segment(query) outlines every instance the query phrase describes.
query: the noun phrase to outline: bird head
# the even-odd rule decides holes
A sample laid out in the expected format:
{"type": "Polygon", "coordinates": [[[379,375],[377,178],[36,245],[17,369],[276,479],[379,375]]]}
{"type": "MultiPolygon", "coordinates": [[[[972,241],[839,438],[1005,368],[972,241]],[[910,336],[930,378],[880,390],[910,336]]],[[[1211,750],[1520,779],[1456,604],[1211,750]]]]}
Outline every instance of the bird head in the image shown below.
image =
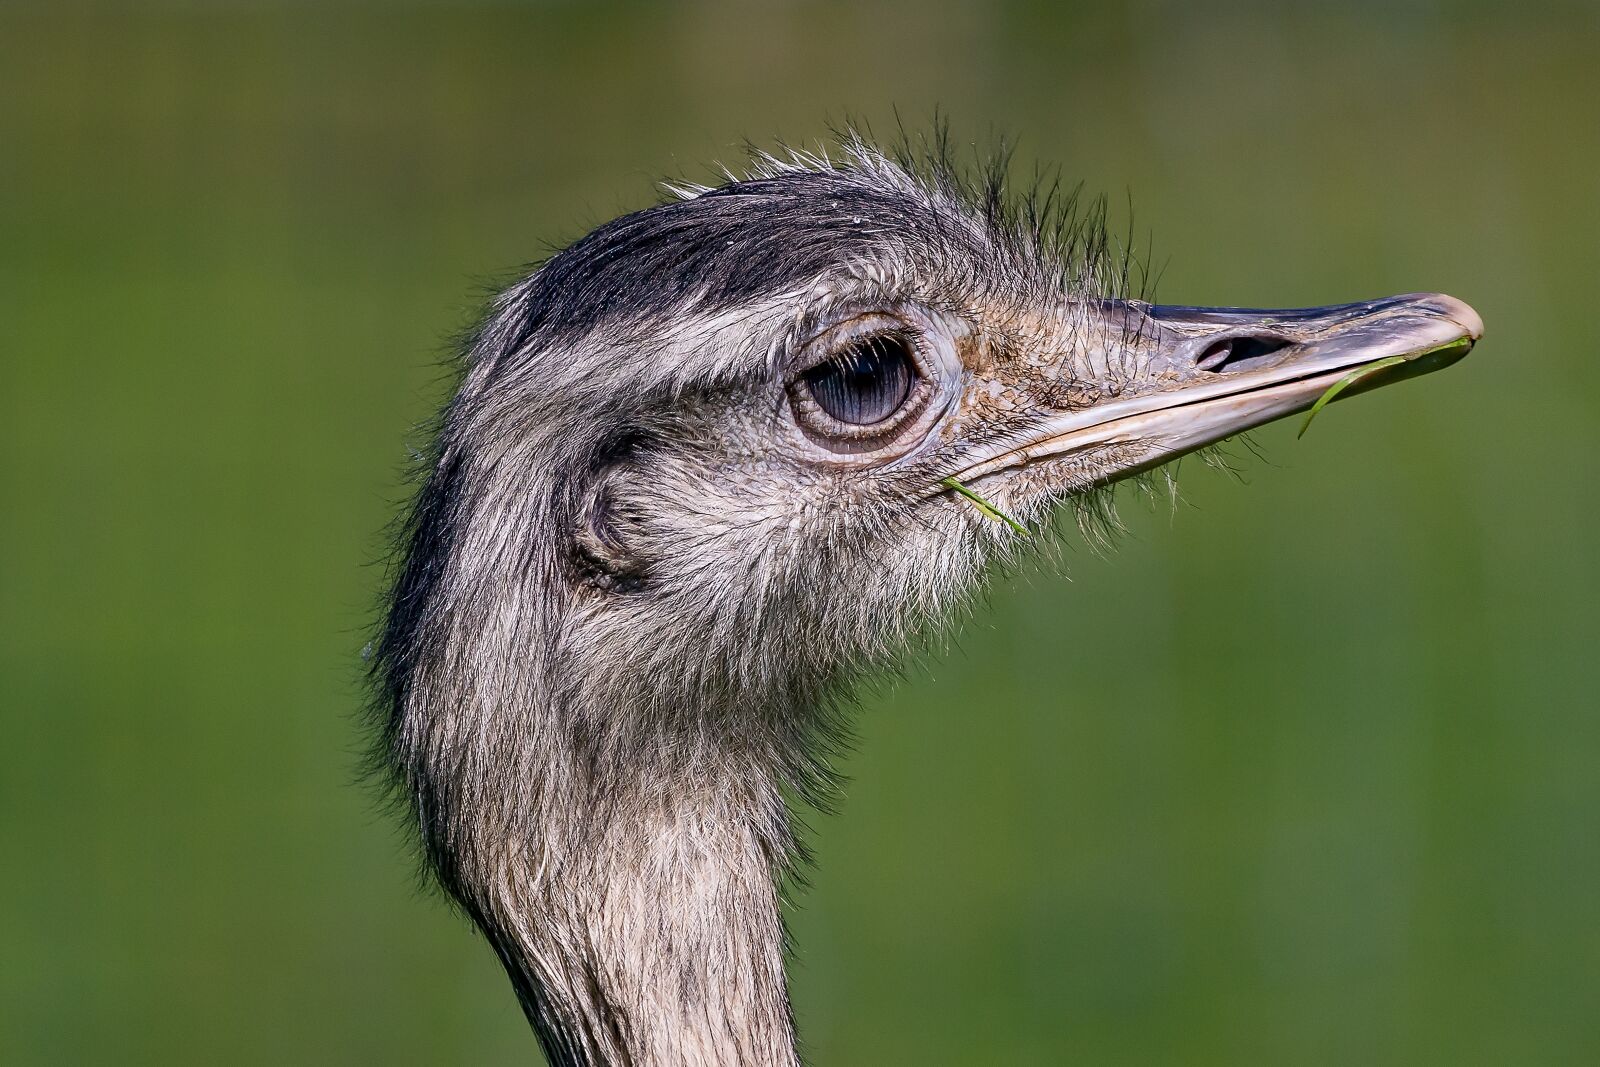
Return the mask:
{"type": "Polygon", "coordinates": [[[681,1061],[651,1049],[730,1049],[717,1062],[793,1062],[775,883],[797,851],[783,794],[826,795],[830,711],[846,682],[943,622],[996,561],[1013,559],[1054,508],[1259,424],[1308,408],[1337,385],[1349,393],[1457,360],[1482,331],[1470,307],[1436,294],[1279,312],[1152,305],[1132,297],[1111,262],[1099,217],[1045,197],[1009,203],[999,178],[969,183],[939,158],[919,170],[852,142],[842,159],[761,159],[751,174],[603,224],[499,296],[471,344],[411,518],[374,663],[380,762],[412,811],[431,867],[492,940],[554,1062],[681,1061]]]}
{"type": "MultiPolygon", "coordinates": [[[[610,222],[560,253],[500,298],[470,352],[468,371],[442,431],[439,464],[418,511],[421,553],[446,557],[416,571],[417,588],[447,589],[459,618],[502,636],[506,656],[544,655],[600,708],[746,707],[755,718],[780,718],[862,666],[890,657],[978,586],[992,560],[1013,557],[1052,510],[1101,487],[1309,406],[1347,375],[1385,363],[1361,388],[1430,371],[1463,356],[1482,331],[1476,313],[1456,299],[1432,293],[1289,311],[1154,305],[1128,296],[1094,213],[1036,198],[1009,204],[999,180],[968,182],[945,164],[916,168],[853,144],[842,161],[763,158],[751,174],[610,222]]],[[[426,604],[401,582],[397,604],[426,604]]]]}

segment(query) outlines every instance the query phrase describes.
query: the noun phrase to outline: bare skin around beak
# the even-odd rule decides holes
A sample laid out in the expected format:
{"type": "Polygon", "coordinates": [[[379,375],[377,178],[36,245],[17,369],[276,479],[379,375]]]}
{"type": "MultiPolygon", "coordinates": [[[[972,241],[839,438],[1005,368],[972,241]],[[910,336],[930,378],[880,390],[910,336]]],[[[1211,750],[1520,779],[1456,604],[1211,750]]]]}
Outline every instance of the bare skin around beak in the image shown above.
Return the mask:
{"type": "Polygon", "coordinates": [[[1482,320],[1469,305],[1443,294],[1411,294],[1365,302],[1313,308],[1278,310],[1151,305],[1135,301],[1105,301],[1098,310],[1118,331],[1140,367],[1136,388],[1088,407],[1048,415],[1026,441],[981,459],[956,476],[963,482],[1031,463],[1114,449],[1119,461],[1104,482],[1125,477],[1255,427],[1310,408],[1330,388],[1349,375],[1383,361],[1394,361],[1344,390],[1342,397],[1439,369],[1460,360],[1483,334],[1482,320]]]}

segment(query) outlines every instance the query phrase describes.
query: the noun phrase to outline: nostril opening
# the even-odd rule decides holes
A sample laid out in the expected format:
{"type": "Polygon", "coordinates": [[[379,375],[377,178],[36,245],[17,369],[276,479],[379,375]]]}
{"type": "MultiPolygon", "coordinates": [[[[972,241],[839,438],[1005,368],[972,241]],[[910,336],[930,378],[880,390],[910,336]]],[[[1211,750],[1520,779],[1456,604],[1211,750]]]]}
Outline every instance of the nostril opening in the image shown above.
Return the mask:
{"type": "Polygon", "coordinates": [[[1224,373],[1255,368],[1283,349],[1290,346],[1294,342],[1280,337],[1236,335],[1216,339],[1202,348],[1195,363],[1198,369],[1214,373],[1224,373]]]}

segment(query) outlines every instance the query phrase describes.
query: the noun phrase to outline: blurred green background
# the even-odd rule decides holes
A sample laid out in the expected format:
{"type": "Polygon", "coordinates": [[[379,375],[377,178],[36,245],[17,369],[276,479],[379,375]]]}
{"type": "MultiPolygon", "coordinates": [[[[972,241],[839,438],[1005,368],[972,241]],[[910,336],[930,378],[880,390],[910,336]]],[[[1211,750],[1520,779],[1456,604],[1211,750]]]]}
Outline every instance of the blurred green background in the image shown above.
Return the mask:
{"type": "Polygon", "coordinates": [[[439,901],[419,891],[399,835],[354,782],[359,663],[408,445],[442,397],[441,355],[490,280],[655,195],[653,180],[741,159],[740,139],[805,141],[848,113],[886,125],[946,110],[960,136],[1019,135],[1021,167],[1041,158],[1135,208],[1172,302],[1296,305],[1436,288],[1474,302],[1489,325],[1479,352],[1449,372],[1333,408],[1303,442],[1278,425],[1238,453],[1245,483],[1189,463],[1178,508],[1125,503],[1132,532],[1111,557],[1069,547],[1066,578],[1038,572],[1001,587],[954,647],[866,702],[841,815],[817,820],[815,883],[794,911],[796,1006],[814,1064],[1572,1064],[1600,1062],[1600,702],[1595,699],[1600,508],[1600,17],[1592,7],[1426,3],[1201,10],[1185,4],[387,5],[199,2],[150,6],[0,6],[0,1063],[524,1063],[537,1054],[495,959],[439,901]]]}

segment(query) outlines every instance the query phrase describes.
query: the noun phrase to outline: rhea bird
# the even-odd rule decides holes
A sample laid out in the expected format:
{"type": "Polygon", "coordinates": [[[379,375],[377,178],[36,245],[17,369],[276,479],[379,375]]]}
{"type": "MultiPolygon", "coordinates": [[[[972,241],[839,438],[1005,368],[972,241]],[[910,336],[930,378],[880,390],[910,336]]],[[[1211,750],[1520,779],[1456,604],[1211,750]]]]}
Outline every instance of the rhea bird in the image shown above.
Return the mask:
{"type": "Polygon", "coordinates": [[[800,1062],[786,982],[782,886],[800,858],[786,797],[824,798],[851,685],[945,623],[991,569],[1013,560],[1051,509],[1312,404],[1353,371],[1376,370],[1359,389],[1453,363],[1481,336],[1482,322],[1467,304],[1437,293],[1279,311],[1155,305],[1131,296],[1095,215],[1047,193],[1009,197],[1002,166],[970,176],[938,150],[929,158],[884,154],[853,137],[835,155],[757,156],[749,172],[605,223],[498,296],[470,341],[405,531],[374,659],[381,761],[413,819],[428,867],[496,950],[550,1062],[579,1065],[791,1065],[800,1062]]]}

